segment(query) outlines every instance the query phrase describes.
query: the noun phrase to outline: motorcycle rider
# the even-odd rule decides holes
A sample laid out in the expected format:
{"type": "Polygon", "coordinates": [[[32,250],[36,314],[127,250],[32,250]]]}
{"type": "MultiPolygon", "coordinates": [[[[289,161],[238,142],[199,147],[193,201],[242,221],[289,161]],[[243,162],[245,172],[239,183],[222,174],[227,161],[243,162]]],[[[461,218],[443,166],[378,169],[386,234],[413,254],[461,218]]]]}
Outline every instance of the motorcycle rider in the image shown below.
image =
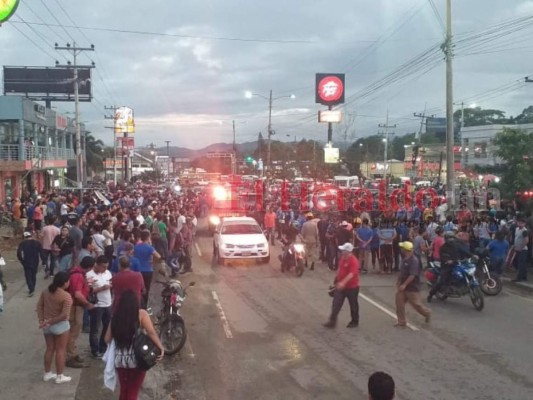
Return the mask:
{"type": "Polygon", "coordinates": [[[454,231],[445,233],[445,241],[442,245],[439,253],[440,257],[441,273],[440,277],[435,285],[430,291],[427,298],[427,302],[430,303],[433,296],[441,290],[446,292],[450,283],[454,266],[462,259],[473,256],[466,245],[459,239],[454,236],[454,231]]]}
{"type": "Polygon", "coordinates": [[[291,259],[289,259],[293,256],[289,253],[290,246],[297,241],[299,237],[302,242],[299,230],[299,224],[297,220],[294,220],[285,230],[284,235],[282,239],[282,242],[284,246],[282,258],[282,266],[281,271],[283,272],[290,267],[291,263],[291,259]]]}

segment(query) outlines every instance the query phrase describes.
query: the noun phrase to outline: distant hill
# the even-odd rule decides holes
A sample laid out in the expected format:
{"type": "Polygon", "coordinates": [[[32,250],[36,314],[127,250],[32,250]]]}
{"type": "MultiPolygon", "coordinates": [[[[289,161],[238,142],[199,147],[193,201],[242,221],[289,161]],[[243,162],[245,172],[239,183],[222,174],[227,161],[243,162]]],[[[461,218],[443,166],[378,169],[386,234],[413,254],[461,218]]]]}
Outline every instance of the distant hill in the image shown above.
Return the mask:
{"type": "MultiPolygon", "coordinates": [[[[232,143],[216,143],[197,150],[175,146],[169,146],[169,152],[171,157],[194,159],[212,152],[229,152],[233,151],[233,147],[232,143]]],[[[253,142],[236,143],[237,151],[242,154],[247,153],[252,153],[258,148],[258,141],[251,141],[253,142]]],[[[159,155],[167,155],[167,147],[160,147],[156,149],[159,155]]],[[[339,143],[334,143],[334,147],[343,147],[343,144],[339,143]]],[[[264,142],[266,146],[267,141],[265,138],[264,142]]]]}

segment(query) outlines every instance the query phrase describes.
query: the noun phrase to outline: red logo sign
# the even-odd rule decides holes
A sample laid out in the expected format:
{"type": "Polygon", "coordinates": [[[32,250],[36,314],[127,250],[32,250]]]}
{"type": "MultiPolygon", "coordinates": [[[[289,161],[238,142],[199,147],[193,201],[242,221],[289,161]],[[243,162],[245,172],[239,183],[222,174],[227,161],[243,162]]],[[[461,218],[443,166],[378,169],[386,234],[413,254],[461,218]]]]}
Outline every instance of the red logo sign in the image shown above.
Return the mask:
{"type": "Polygon", "coordinates": [[[316,102],[326,105],[332,105],[344,103],[344,74],[317,74],[316,79],[316,102]]]}

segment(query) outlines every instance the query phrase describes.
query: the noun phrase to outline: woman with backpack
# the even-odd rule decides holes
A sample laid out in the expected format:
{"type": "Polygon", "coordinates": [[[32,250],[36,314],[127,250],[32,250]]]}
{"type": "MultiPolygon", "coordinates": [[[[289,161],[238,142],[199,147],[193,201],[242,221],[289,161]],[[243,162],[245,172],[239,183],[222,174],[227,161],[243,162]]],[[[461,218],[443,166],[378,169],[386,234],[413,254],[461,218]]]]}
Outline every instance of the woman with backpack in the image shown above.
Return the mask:
{"type": "Polygon", "coordinates": [[[151,321],[149,314],[144,310],[139,308],[139,303],[138,299],[133,291],[127,290],[122,294],[114,312],[110,326],[106,333],[105,341],[109,344],[113,339],[115,343],[115,366],[120,386],[120,391],[119,400],[137,400],[139,393],[146,375],[146,371],[139,368],[136,359],[133,347],[133,343],[134,337],[139,329],[143,329],[156,346],[160,349],[161,353],[157,360],[160,361],[164,355],[164,350],[162,345],[151,321]]]}

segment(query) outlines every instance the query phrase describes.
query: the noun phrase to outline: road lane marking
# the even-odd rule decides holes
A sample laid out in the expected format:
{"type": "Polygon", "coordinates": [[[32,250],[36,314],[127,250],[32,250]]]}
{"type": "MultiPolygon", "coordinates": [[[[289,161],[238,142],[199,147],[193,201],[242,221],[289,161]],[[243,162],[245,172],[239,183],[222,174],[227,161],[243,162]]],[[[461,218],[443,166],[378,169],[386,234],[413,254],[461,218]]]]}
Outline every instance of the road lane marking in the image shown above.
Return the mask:
{"type": "Polygon", "coordinates": [[[191,358],[195,358],[196,356],[193,350],[192,345],[190,341],[191,340],[187,340],[187,344],[189,348],[190,352],[190,356],[191,358]]]}
{"type": "Polygon", "coordinates": [[[216,291],[212,291],[212,296],[218,309],[220,318],[222,322],[223,327],[226,337],[229,339],[233,338],[233,335],[230,328],[229,323],[227,319],[224,311],[220,302],[218,295],[216,291]]]}
{"type": "MultiPolygon", "coordinates": [[[[396,320],[397,318],[396,314],[386,308],[362,293],[360,293],[359,296],[369,303],[385,313],[391,317],[396,320]]],[[[415,326],[409,323],[407,323],[407,327],[414,331],[419,331],[419,329],[415,326]]]]}
{"type": "Polygon", "coordinates": [[[202,254],[199,246],[197,242],[193,243],[195,244],[195,247],[199,257],[202,257],[202,254]]]}

